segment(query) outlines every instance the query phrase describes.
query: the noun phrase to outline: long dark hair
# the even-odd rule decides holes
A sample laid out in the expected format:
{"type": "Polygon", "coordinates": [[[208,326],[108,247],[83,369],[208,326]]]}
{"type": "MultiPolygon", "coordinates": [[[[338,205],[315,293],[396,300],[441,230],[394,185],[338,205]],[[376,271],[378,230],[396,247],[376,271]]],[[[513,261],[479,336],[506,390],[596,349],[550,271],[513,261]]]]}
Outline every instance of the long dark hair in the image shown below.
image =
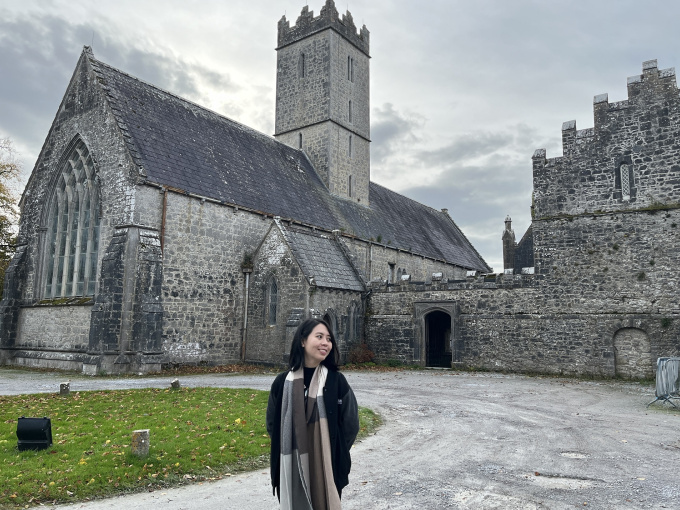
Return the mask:
{"type": "Polygon", "coordinates": [[[320,363],[326,366],[329,370],[338,371],[339,354],[338,347],[332,330],[327,322],[320,319],[312,318],[304,321],[297,329],[294,335],[290,350],[289,361],[289,368],[292,370],[297,370],[304,364],[304,349],[302,345],[302,341],[307,339],[315,327],[321,324],[325,326],[328,330],[332,347],[331,351],[325,359],[320,363]]]}

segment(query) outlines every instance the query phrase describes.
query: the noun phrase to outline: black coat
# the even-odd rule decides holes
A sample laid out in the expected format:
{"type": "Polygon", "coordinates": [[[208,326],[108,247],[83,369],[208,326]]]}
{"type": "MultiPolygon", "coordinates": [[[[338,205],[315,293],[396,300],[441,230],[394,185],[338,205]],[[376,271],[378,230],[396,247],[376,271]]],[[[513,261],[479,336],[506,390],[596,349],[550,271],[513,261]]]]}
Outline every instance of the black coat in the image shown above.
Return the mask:
{"type": "MultiPolygon", "coordinates": [[[[337,371],[329,370],[323,392],[328,421],[334,479],[339,495],[348,482],[348,477],[351,467],[350,449],[359,430],[358,408],[356,399],[343,374],[337,371]]],[[[280,471],[281,410],[284,383],[288,370],[278,375],[273,382],[269,397],[266,418],[266,425],[271,441],[270,461],[272,486],[275,494],[279,495],[280,471]]]]}

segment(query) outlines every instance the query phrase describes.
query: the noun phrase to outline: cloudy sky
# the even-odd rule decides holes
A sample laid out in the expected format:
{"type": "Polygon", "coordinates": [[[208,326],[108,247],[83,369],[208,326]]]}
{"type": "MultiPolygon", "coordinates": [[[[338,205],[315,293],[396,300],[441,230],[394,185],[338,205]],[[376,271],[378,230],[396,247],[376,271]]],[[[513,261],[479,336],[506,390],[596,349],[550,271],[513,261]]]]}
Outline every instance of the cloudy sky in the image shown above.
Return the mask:
{"type": "MultiPolygon", "coordinates": [[[[538,147],[547,149],[549,157],[561,156],[561,124],[575,118],[578,129],[592,127],[592,96],[607,92],[610,102],[626,99],[626,77],[640,74],[643,60],[658,59],[659,68],[678,67],[680,2],[628,0],[553,1],[535,0],[357,0],[335,2],[341,14],[349,8],[357,25],[366,24],[371,34],[371,179],[437,209],[445,208],[494,270],[502,271],[501,237],[504,217],[510,214],[518,241],[530,223],[531,156],[538,147]]],[[[268,134],[273,134],[277,21],[284,15],[294,24],[306,0],[2,0],[0,7],[0,137],[10,137],[18,150],[26,178],[32,169],[83,46],[91,44],[97,59],[268,134]]],[[[324,0],[313,0],[308,7],[318,15],[324,0]]]]}

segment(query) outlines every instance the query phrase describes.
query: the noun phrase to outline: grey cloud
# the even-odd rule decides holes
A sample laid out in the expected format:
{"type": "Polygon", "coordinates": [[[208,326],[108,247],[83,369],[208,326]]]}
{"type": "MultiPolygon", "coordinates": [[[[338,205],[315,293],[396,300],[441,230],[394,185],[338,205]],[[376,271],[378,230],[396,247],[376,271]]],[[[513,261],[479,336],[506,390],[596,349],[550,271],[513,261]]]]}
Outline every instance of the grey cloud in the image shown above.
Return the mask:
{"type": "Polygon", "coordinates": [[[396,111],[391,103],[385,103],[381,107],[375,108],[372,113],[371,132],[372,143],[371,150],[372,162],[379,164],[384,161],[389,157],[395,154],[395,149],[403,144],[407,144],[411,145],[419,141],[416,131],[424,125],[424,120],[422,116],[414,115],[409,115],[396,111]]]}
{"type": "Polygon", "coordinates": [[[50,123],[52,114],[56,111],[78,57],[79,46],[73,41],[79,37],[83,37],[88,30],[84,27],[74,27],[70,30],[63,26],[63,21],[48,16],[41,20],[30,18],[15,20],[0,17],[0,67],[3,71],[3,78],[0,82],[0,129],[12,133],[22,139],[14,141],[30,147],[37,152],[50,123]]]}
{"type": "Polygon", "coordinates": [[[12,18],[0,11],[0,67],[3,71],[3,78],[0,82],[0,133],[12,133],[16,145],[27,147],[30,154],[24,154],[23,167],[29,167],[37,155],[70,79],[83,46],[94,42],[94,51],[97,58],[132,75],[176,94],[201,103],[201,84],[226,90],[237,91],[229,76],[173,56],[167,56],[132,45],[140,43],[120,40],[115,36],[115,28],[97,21],[87,24],[72,23],[68,19],[46,14],[12,18]]]}
{"type": "Polygon", "coordinates": [[[488,263],[498,270],[499,263],[500,237],[502,233],[504,217],[509,214],[513,219],[518,241],[530,223],[530,212],[532,185],[531,165],[506,164],[502,159],[482,166],[461,166],[447,170],[431,185],[407,188],[401,191],[402,194],[436,209],[446,208],[453,219],[488,263]]]}
{"type": "Polygon", "coordinates": [[[467,133],[457,137],[448,145],[439,149],[420,152],[419,156],[425,164],[443,165],[449,166],[458,162],[479,156],[487,155],[507,146],[513,141],[513,137],[508,133],[477,132],[475,133],[467,133]]]}
{"type": "Polygon", "coordinates": [[[155,53],[148,52],[132,47],[121,46],[118,42],[106,38],[101,49],[94,47],[96,57],[138,78],[176,94],[199,102],[202,96],[201,87],[201,82],[206,82],[209,87],[232,91],[236,91],[240,88],[234,84],[228,75],[221,74],[205,67],[187,62],[175,57],[169,57],[155,53]]]}

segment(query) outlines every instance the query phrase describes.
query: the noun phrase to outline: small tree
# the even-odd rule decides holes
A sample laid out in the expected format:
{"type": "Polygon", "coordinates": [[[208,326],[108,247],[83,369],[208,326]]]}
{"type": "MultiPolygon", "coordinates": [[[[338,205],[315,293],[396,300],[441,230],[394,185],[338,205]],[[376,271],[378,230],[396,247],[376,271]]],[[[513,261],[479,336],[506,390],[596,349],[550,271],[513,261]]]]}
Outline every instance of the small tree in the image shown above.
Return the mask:
{"type": "Polygon", "coordinates": [[[20,170],[20,166],[16,159],[16,153],[9,138],[1,138],[0,143],[0,296],[4,286],[4,275],[14,253],[16,242],[16,230],[18,217],[17,204],[17,194],[12,187],[12,183],[18,181],[20,170]]]}

